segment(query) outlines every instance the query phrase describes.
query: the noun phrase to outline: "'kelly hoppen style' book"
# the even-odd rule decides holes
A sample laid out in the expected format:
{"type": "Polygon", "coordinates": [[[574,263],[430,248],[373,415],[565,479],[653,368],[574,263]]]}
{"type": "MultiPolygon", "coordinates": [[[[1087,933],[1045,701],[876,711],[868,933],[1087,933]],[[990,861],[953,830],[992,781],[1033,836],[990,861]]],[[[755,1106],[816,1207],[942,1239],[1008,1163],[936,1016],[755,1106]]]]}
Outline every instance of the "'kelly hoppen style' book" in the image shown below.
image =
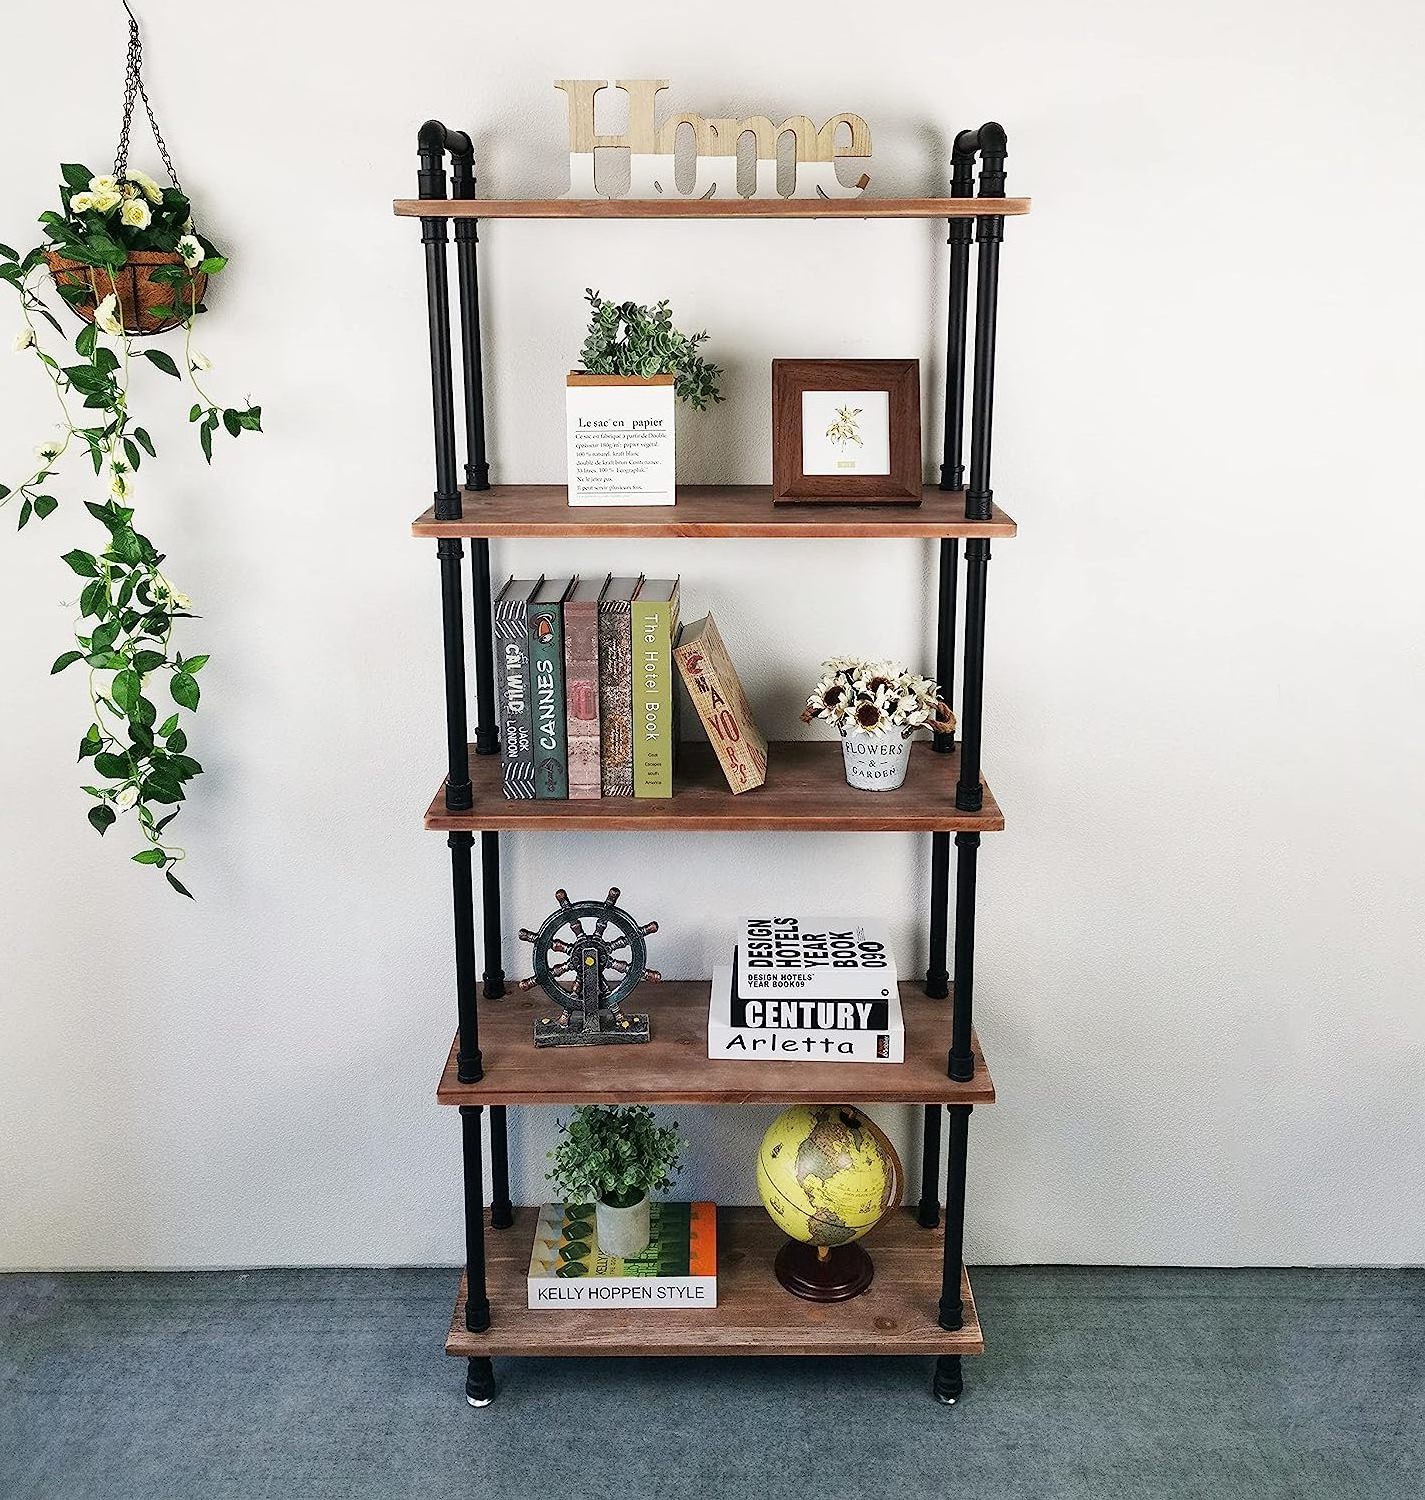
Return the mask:
{"type": "Polygon", "coordinates": [[[674,720],[675,695],[671,649],[678,634],[680,597],[679,580],[645,580],[631,606],[631,629],[633,668],[634,794],[640,798],[666,798],[672,796],[676,736],[674,720]]]}
{"type": "Polygon", "coordinates": [[[643,581],[641,574],[636,578],[610,578],[599,603],[599,674],[601,741],[601,790],[604,797],[632,796],[634,792],[633,771],[633,733],[631,605],[643,581]]]}
{"type": "Polygon", "coordinates": [[[756,724],[741,683],[713,619],[711,614],[683,628],[672,654],[690,698],[734,794],[760,787],[766,780],[767,743],[756,724]]]}
{"type": "Polygon", "coordinates": [[[769,1028],[733,1025],[731,1014],[733,971],[731,965],[714,966],[709,1009],[708,1036],[708,1058],[723,1060],[752,1060],[896,1063],[904,1061],[904,1026],[898,994],[888,1002],[888,1026],[881,1030],[829,1029],[805,1025],[769,1028]]]}
{"type": "Polygon", "coordinates": [[[543,581],[530,600],[527,611],[530,660],[532,736],[536,799],[563,800],[568,798],[567,736],[565,706],[563,604],[575,581],[568,577],[543,581]]]}
{"type": "Polygon", "coordinates": [[[650,1243],[639,1256],[622,1258],[606,1255],[597,1247],[594,1204],[546,1204],[539,1210],[528,1272],[528,1308],[557,1310],[609,1307],[654,1311],[678,1308],[693,1310],[717,1306],[717,1234],[715,1205],[709,1202],[675,1203],[655,1201],[649,1204],[650,1243]]]}
{"type": "Polygon", "coordinates": [[[519,800],[535,798],[531,705],[531,691],[527,617],[528,604],[543,579],[517,580],[511,577],[503,587],[494,604],[494,633],[498,658],[496,668],[500,694],[502,789],[506,798],[519,800]]]}
{"type": "Polygon", "coordinates": [[[598,604],[610,579],[605,577],[577,580],[564,605],[566,727],[568,747],[568,795],[571,800],[598,799],[601,795],[601,775],[598,642],[599,634],[598,604]]]}

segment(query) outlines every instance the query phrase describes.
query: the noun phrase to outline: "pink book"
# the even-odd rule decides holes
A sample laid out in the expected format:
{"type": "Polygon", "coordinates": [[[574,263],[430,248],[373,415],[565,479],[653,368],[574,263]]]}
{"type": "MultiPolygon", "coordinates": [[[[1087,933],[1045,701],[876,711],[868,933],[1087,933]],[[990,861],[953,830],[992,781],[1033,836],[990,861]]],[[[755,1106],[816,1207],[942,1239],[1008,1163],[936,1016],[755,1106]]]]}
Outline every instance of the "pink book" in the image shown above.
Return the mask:
{"type": "Polygon", "coordinates": [[[608,576],[602,579],[578,580],[563,604],[569,784],[569,799],[598,799],[601,795],[599,668],[599,602],[608,583],[608,576]]]}

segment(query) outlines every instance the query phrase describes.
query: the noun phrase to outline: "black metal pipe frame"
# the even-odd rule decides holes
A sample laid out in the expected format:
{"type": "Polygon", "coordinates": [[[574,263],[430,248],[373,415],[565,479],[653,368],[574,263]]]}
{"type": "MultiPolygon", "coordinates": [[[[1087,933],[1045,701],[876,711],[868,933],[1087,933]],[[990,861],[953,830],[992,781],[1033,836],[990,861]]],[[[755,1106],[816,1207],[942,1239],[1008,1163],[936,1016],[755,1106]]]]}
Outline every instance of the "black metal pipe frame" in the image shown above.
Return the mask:
{"type": "Polygon", "coordinates": [[[948,1109],[949,1117],[945,1203],[945,1240],[941,1294],[938,1311],[938,1324],[948,1331],[957,1331],[963,1326],[963,1305],[961,1295],[968,1131],[971,1105],[951,1105],[948,1109]]]}
{"type": "MultiPolygon", "coordinates": [[[[487,1289],[484,1247],[483,1175],[480,1106],[460,1106],[464,1171],[467,1281],[466,1287],[465,1326],[469,1332],[480,1333],[488,1331],[491,1321],[487,1289]]],[[[495,1386],[492,1362],[488,1357],[470,1357],[467,1366],[466,1391],[468,1401],[475,1406],[486,1406],[493,1399],[495,1386]]]]}
{"type": "Polygon", "coordinates": [[[954,1081],[965,1082],[974,1079],[975,1063],[972,1044],[977,859],[980,841],[979,833],[961,832],[955,836],[956,850],[956,906],[955,921],[952,1041],[948,1062],[948,1076],[954,1081]]]}
{"type": "Polygon", "coordinates": [[[474,923],[472,863],[473,834],[467,831],[453,831],[448,836],[452,868],[452,894],[455,936],[457,1007],[459,1030],[457,1058],[457,1076],[461,1083],[475,1083],[483,1078],[483,1061],[479,1043],[477,995],[475,973],[474,923]]]}

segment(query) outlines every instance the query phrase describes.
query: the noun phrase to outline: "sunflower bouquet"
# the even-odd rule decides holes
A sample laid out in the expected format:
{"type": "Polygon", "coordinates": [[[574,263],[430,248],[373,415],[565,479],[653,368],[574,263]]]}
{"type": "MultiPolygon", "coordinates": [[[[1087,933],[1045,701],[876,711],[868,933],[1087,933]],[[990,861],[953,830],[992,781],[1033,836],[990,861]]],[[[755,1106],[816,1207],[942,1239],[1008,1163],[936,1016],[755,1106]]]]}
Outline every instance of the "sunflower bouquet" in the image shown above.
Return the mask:
{"type": "Polygon", "coordinates": [[[955,717],[941,697],[937,683],[894,662],[836,656],[822,663],[822,673],[800,718],[807,723],[819,718],[832,723],[843,737],[850,735],[881,736],[906,739],[919,728],[949,734],[955,727],[955,717]]]}

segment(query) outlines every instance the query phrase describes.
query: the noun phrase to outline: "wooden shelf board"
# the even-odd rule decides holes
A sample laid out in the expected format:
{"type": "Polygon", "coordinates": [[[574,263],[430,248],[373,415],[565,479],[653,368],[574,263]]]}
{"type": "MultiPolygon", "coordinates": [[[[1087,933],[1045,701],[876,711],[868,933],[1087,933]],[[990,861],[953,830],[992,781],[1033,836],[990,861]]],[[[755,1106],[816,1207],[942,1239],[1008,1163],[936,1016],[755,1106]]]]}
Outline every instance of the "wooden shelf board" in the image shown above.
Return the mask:
{"type": "Polygon", "coordinates": [[[966,520],[964,490],[946,491],[926,486],[921,505],[773,505],[771,486],[679,486],[677,504],[669,507],[570,507],[565,484],[551,485],[502,485],[461,494],[464,514],[458,521],[437,520],[432,507],[412,522],[412,535],[423,538],[458,537],[555,537],[870,538],[1014,537],[1017,523],[996,505],[989,521],[966,520]]]}
{"type": "Polygon", "coordinates": [[[715,1309],[651,1311],[624,1309],[532,1310],[527,1307],[527,1272],[537,1211],[517,1208],[512,1229],[486,1231],[486,1281],[492,1324],[484,1334],[465,1329],[466,1278],[462,1275],[445,1351],[452,1356],[942,1355],[982,1354],[984,1342],[967,1273],[962,1270],[963,1327],[952,1333],[937,1324],[943,1254],[943,1231],[921,1229],[908,1209],[894,1215],[867,1236],[864,1244],[876,1267],[873,1282],[863,1294],[841,1303],[815,1304],[792,1296],[774,1279],[773,1260],[785,1237],[761,1207],[718,1208],[718,1305],[715,1309]]]}
{"type": "Polygon", "coordinates": [[[877,832],[998,831],[1004,828],[1004,817],[988,786],[983,784],[983,807],[975,813],[955,808],[955,788],[959,770],[959,748],[938,755],[926,741],[913,749],[904,785],[895,791],[868,792],[850,787],[845,781],[840,742],[796,740],[769,743],[767,779],[762,787],[732,795],[710,745],[701,740],[682,743],[673,797],[660,799],[628,797],[587,800],[510,800],[501,791],[499,757],[470,754],[474,807],[454,813],[446,808],[443,783],[425,813],[425,827],[431,830],[622,831],[828,831],[877,832]]]}
{"type": "Polygon", "coordinates": [[[534,1021],[555,1008],[543,992],[511,990],[505,998],[480,1002],[479,1023],[484,1079],[463,1085],[457,1077],[458,1038],[451,1046],[437,1090],[437,1102],[447,1105],[544,1105],[621,1102],[718,1104],[870,1102],[992,1104],[996,1091],[976,1036],[972,1038],[976,1068],[970,1082],[955,1082],[946,1075],[951,1029],[952,1001],[928,999],[917,984],[899,986],[906,1034],[905,1059],[901,1064],[759,1060],[751,1061],[712,1060],[707,1055],[707,1020],[710,980],[646,984],[637,990],[627,1008],[650,1014],[652,1037],[646,1044],[536,1049],[533,1039],[534,1021]]]}
{"type": "Polygon", "coordinates": [[[419,217],[505,219],[930,219],[1020,216],[1030,213],[1030,198],[858,198],[840,199],[798,198],[686,198],[681,196],[655,199],[564,198],[509,200],[490,199],[393,200],[396,216],[419,217]]]}

